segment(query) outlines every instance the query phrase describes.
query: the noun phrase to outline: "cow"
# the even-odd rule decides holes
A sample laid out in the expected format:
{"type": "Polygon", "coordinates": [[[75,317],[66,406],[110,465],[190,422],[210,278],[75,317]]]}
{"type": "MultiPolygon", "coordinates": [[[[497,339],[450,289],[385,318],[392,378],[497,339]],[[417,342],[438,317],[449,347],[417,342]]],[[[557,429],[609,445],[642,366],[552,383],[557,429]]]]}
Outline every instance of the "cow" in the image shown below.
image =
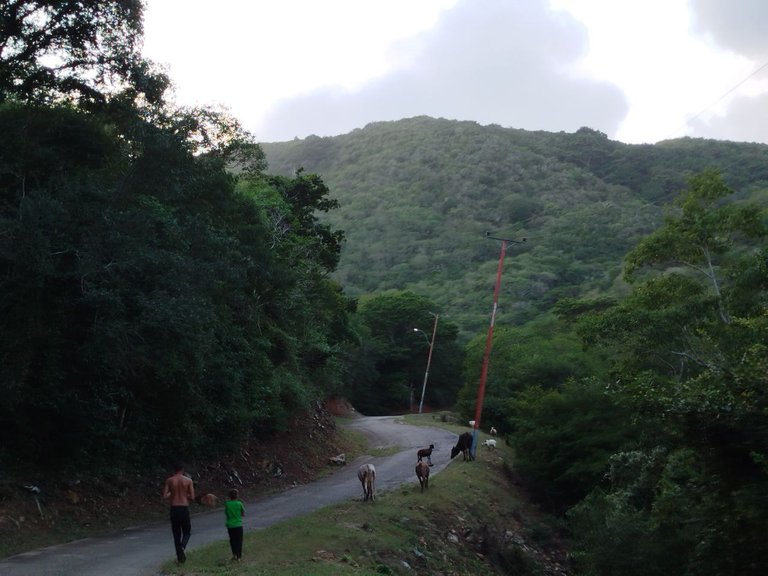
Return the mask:
{"type": "Polygon", "coordinates": [[[429,478],[430,471],[429,466],[426,462],[421,461],[416,464],[415,471],[418,479],[421,486],[421,491],[423,494],[424,489],[428,488],[429,478]]]}
{"type": "Polygon", "coordinates": [[[375,501],[375,480],[376,472],[373,464],[362,464],[358,471],[358,478],[361,482],[364,494],[363,502],[368,500],[375,501]]]}
{"type": "Polygon", "coordinates": [[[457,444],[451,449],[451,460],[461,451],[465,461],[469,460],[470,461],[474,460],[471,450],[473,442],[473,435],[469,432],[464,432],[459,436],[457,444]]]}

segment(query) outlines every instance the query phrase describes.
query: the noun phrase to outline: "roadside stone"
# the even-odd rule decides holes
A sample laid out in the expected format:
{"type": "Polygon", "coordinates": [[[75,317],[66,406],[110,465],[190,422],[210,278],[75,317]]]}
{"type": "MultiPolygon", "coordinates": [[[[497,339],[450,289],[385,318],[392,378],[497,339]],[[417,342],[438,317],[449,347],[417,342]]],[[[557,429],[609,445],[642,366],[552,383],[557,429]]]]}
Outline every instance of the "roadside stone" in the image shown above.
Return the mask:
{"type": "Polygon", "coordinates": [[[335,465],[341,466],[346,465],[346,457],[345,453],[342,453],[338,455],[330,458],[330,464],[335,465]]]}

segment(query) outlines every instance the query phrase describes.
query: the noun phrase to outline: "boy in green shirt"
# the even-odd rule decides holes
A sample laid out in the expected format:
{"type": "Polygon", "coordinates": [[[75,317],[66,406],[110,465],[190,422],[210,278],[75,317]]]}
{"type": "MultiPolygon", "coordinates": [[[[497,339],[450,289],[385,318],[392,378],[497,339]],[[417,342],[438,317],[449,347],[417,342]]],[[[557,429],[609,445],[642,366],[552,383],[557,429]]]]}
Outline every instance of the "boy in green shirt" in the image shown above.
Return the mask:
{"type": "Polygon", "coordinates": [[[242,555],[243,533],[243,518],[245,514],[244,504],[238,498],[238,492],[235,488],[229,491],[229,500],[225,502],[226,527],[228,531],[231,549],[233,556],[232,560],[239,561],[242,555]]]}

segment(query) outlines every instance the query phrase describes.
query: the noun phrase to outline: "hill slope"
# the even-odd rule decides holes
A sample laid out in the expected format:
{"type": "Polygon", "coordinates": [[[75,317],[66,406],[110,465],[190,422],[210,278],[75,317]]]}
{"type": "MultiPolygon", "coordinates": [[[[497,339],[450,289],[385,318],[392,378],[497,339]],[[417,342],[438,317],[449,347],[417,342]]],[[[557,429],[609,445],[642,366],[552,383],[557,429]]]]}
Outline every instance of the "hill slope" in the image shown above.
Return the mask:
{"type": "Polygon", "coordinates": [[[391,289],[410,289],[430,297],[468,336],[484,329],[490,308],[500,243],[486,239],[485,233],[527,242],[509,246],[498,317],[500,323],[524,323],[547,311],[559,298],[620,289],[621,258],[626,251],[661,222],[663,205],[678,193],[690,175],[710,166],[720,167],[729,183],[748,195],[765,190],[768,179],[768,146],[685,139],[651,146],[631,146],[608,140],[603,134],[584,128],[574,134],[534,132],[423,117],[398,121],[374,123],[345,135],[263,144],[272,173],[290,174],[300,167],[320,174],[342,206],[327,219],[346,232],[347,240],[336,277],[351,296],[391,289]]]}

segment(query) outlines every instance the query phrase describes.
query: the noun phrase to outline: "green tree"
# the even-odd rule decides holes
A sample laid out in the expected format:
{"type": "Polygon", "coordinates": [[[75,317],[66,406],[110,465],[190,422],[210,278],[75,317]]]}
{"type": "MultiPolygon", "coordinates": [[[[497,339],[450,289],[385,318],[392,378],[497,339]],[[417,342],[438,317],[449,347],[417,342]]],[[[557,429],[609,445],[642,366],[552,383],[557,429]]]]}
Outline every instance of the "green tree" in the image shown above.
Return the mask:
{"type": "MultiPolygon", "coordinates": [[[[360,301],[358,311],[362,326],[360,348],[361,354],[369,359],[370,364],[363,371],[364,379],[350,384],[349,395],[353,402],[371,413],[392,412],[404,412],[409,410],[411,402],[418,403],[423,381],[431,332],[434,320],[432,312],[435,308],[429,300],[410,291],[380,294],[360,301]],[[423,335],[413,331],[417,328],[430,335],[426,340],[423,335]]],[[[461,351],[456,342],[458,331],[456,325],[441,316],[438,324],[424,404],[443,406],[452,404],[459,384],[461,351]]]]}
{"type": "Polygon", "coordinates": [[[768,278],[765,261],[765,214],[754,205],[726,203],[727,190],[715,173],[707,172],[695,178],[680,200],[681,214],[672,218],[627,256],[627,271],[633,279],[640,266],[655,265],[665,269],[663,275],[638,278],[630,297],[612,306],[597,308],[578,321],[587,343],[613,352],[617,388],[630,397],[636,416],[645,422],[636,450],[617,453],[612,461],[608,486],[595,492],[570,512],[585,574],[757,574],[761,571],[760,542],[768,525],[765,495],[768,491],[765,453],[768,407],[766,371],[766,305],[768,301],[768,278]],[[628,549],[639,562],[627,566],[601,542],[608,526],[611,532],[611,549],[628,549]],[[764,246],[755,249],[755,239],[764,246]]]}
{"type": "Polygon", "coordinates": [[[739,233],[747,238],[765,237],[765,225],[757,205],[738,205],[734,203],[722,203],[723,199],[734,194],[717,171],[709,170],[690,178],[688,190],[677,201],[679,210],[666,216],[664,225],[643,240],[627,255],[625,273],[630,280],[639,268],[646,266],[659,266],[663,268],[682,266],[695,271],[705,277],[716,299],[721,320],[726,323],[731,321],[722,292],[722,281],[719,277],[719,264],[717,259],[730,249],[739,233]]]}
{"type": "MultiPolygon", "coordinates": [[[[606,366],[597,354],[585,352],[576,334],[568,327],[553,318],[549,317],[520,327],[499,327],[494,330],[492,354],[489,361],[482,420],[484,427],[499,426],[508,419],[508,400],[530,387],[554,389],[571,379],[602,374],[606,366]]],[[[463,369],[463,384],[459,396],[459,409],[467,419],[474,417],[478,386],[485,349],[486,336],[475,337],[467,346],[463,369]]]]}
{"type": "Polygon", "coordinates": [[[554,388],[546,389],[539,386],[530,386],[507,400],[505,408],[505,419],[501,425],[509,435],[516,450],[516,468],[525,479],[535,496],[552,510],[562,512],[577,503],[602,482],[611,456],[636,440],[638,431],[632,421],[632,405],[613,393],[596,378],[579,380],[570,380],[554,388]]]}
{"type": "Polygon", "coordinates": [[[106,94],[121,91],[129,86],[142,94],[149,102],[158,103],[169,85],[166,77],[153,71],[151,65],[140,56],[143,7],[141,0],[7,0],[0,8],[0,102],[13,98],[25,101],[48,102],[64,97],[86,103],[103,103],[106,94]]]}

